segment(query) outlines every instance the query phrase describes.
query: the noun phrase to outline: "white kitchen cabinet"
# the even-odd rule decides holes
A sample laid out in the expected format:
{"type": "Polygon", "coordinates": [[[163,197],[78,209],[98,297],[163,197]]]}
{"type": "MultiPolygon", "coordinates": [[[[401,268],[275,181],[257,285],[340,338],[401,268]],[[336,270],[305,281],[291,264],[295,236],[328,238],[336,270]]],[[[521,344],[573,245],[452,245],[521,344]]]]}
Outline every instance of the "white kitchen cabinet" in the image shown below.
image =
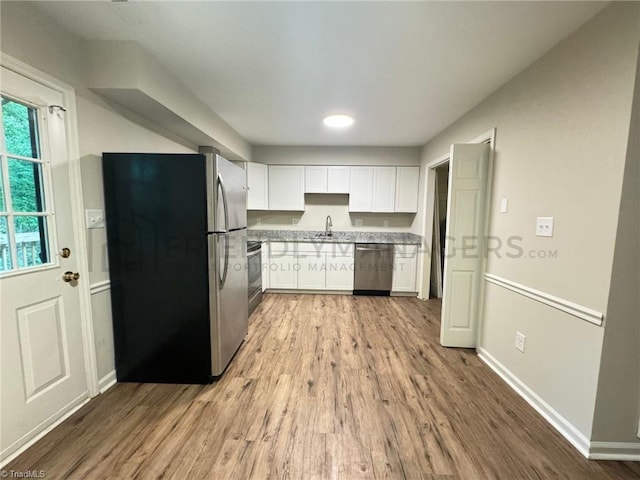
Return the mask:
{"type": "Polygon", "coordinates": [[[392,282],[392,292],[407,293],[417,293],[417,282],[418,245],[396,245],[394,249],[394,266],[392,282]]]}
{"type": "Polygon", "coordinates": [[[268,191],[268,166],[262,164],[251,162],[247,162],[246,165],[247,182],[249,189],[247,199],[247,210],[269,210],[268,202],[269,198],[268,191]]]}
{"type": "Polygon", "coordinates": [[[327,169],[327,193],[349,193],[350,181],[350,167],[344,166],[329,166],[327,169]]]}
{"type": "Polygon", "coordinates": [[[304,205],[305,173],[304,166],[282,166],[269,166],[269,179],[268,186],[269,210],[290,211],[304,211],[304,205]]]}
{"type": "Polygon", "coordinates": [[[349,193],[350,167],[342,166],[305,166],[305,193],[349,193]]]}
{"type": "Polygon", "coordinates": [[[337,244],[332,252],[326,254],[326,290],[342,290],[349,291],[353,290],[354,282],[354,253],[353,244],[337,244]]]}
{"type": "Polygon", "coordinates": [[[374,167],[350,167],[350,174],[349,201],[349,212],[373,212],[373,187],[374,167]]]}
{"type": "Polygon", "coordinates": [[[409,213],[413,213],[417,212],[418,206],[418,195],[420,167],[397,167],[396,172],[395,197],[395,212],[409,213]]]}
{"type": "Polygon", "coordinates": [[[270,244],[269,253],[269,288],[274,289],[297,289],[298,275],[297,256],[295,252],[295,243],[282,243],[274,242],[270,244]]]}
{"type": "Polygon", "coordinates": [[[374,167],[373,172],[373,212],[394,212],[395,206],[396,172],[396,167],[374,167]]]}
{"type": "Polygon", "coordinates": [[[326,255],[323,253],[299,253],[297,258],[299,267],[298,276],[298,289],[309,290],[321,290],[325,288],[326,281],[325,276],[326,268],[325,270],[326,255]]]}
{"type": "Polygon", "coordinates": [[[328,167],[324,166],[305,166],[305,193],[327,193],[327,185],[328,179],[327,175],[328,167]]]}

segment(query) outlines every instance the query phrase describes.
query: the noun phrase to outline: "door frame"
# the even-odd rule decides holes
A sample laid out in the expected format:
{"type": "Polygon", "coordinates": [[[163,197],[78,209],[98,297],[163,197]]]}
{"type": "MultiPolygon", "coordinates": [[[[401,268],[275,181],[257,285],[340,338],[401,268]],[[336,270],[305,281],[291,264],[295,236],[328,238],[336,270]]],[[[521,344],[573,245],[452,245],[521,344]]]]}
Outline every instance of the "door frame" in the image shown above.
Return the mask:
{"type": "MultiPolygon", "coordinates": [[[[431,285],[430,285],[432,253],[432,243],[435,201],[436,168],[446,164],[450,162],[450,151],[426,164],[424,181],[425,193],[423,201],[424,213],[423,231],[422,233],[426,250],[422,258],[420,274],[419,297],[425,299],[429,299],[431,285]]],[[[494,127],[471,140],[462,143],[489,143],[489,157],[486,206],[491,205],[492,197],[493,165],[497,128],[494,127]]],[[[477,330],[477,344],[480,344],[482,328],[484,307],[484,294],[485,286],[482,280],[479,292],[480,297],[478,305],[479,311],[479,322],[477,330]]],[[[484,231],[489,232],[490,208],[484,208],[484,231]]],[[[481,279],[486,269],[486,256],[483,256],[481,267],[481,279]]]]}
{"type": "MultiPolygon", "coordinates": [[[[89,398],[93,397],[100,393],[98,386],[98,377],[89,280],[89,269],[86,232],[84,218],[84,209],[80,163],[76,99],[74,88],[67,84],[7,54],[0,52],[0,65],[18,74],[43,85],[62,94],[65,111],[64,115],[69,172],[72,224],[74,230],[73,234],[77,250],[77,270],[86,281],[79,282],[77,286],[79,297],[86,379],[89,398]]],[[[20,451],[39,439],[45,433],[58,424],[67,414],[25,445],[20,451]]]]}

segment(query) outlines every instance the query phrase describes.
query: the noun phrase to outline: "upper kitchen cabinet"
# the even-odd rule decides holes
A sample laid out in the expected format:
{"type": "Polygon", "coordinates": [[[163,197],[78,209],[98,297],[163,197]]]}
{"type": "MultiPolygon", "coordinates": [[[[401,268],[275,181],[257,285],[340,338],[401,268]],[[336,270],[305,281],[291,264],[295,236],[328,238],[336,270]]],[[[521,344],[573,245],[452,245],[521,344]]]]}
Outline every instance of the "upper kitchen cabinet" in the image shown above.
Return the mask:
{"type": "Polygon", "coordinates": [[[396,167],[374,167],[373,172],[373,212],[394,212],[395,206],[396,180],[396,167]]]}
{"type": "Polygon", "coordinates": [[[305,175],[305,166],[288,166],[280,165],[278,166],[269,166],[268,171],[268,187],[269,210],[292,211],[304,211],[305,175]]]}
{"type": "Polygon", "coordinates": [[[269,184],[268,167],[269,166],[257,163],[249,162],[246,164],[247,182],[249,188],[247,200],[247,210],[269,210],[269,184]]]}
{"type": "Polygon", "coordinates": [[[374,167],[350,167],[349,212],[373,212],[373,185],[374,167]]]}
{"type": "Polygon", "coordinates": [[[395,212],[410,213],[416,213],[418,208],[418,196],[420,167],[397,167],[396,174],[395,197],[395,212]]]}
{"type": "Polygon", "coordinates": [[[305,166],[305,193],[349,193],[349,167],[343,166],[305,166]]]}

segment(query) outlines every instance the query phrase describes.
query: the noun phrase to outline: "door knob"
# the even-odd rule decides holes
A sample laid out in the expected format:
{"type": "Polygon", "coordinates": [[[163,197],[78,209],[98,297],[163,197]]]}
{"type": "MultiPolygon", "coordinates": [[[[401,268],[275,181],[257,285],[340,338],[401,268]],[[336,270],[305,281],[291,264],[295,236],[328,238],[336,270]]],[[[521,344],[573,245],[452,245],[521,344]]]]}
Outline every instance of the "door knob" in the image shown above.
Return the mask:
{"type": "Polygon", "coordinates": [[[68,283],[71,282],[76,281],[80,278],[80,274],[76,272],[66,271],[62,276],[63,281],[68,283]]]}

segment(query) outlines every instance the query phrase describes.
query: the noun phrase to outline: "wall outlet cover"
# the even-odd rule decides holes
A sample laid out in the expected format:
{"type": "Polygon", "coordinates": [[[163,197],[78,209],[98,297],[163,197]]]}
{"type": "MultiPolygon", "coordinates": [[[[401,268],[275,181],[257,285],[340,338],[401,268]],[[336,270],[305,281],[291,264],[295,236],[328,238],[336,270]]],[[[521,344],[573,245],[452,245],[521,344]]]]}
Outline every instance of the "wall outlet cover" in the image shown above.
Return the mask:
{"type": "Polygon", "coordinates": [[[257,218],[256,221],[256,225],[260,225],[262,224],[261,219],[262,218],[257,218]]]}
{"type": "Polygon", "coordinates": [[[86,209],[85,212],[86,224],[86,228],[90,229],[103,228],[105,227],[105,223],[104,212],[102,209],[86,209]]]}
{"type": "Polygon", "coordinates": [[[298,225],[299,221],[299,219],[297,218],[292,218],[292,225],[298,225]]]}
{"type": "Polygon", "coordinates": [[[355,226],[358,227],[362,227],[363,224],[363,220],[361,219],[355,219],[355,226]]]}
{"type": "Polygon", "coordinates": [[[389,222],[388,220],[384,220],[383,223],[383,227],[385,227],[385,228],[389,226],[389,222]]]}
{"type": "Polygon", "coordinates": [[[537,217],[536,224],[536,236],[545,237],[553,237],[554,217],[537,217]]]}

